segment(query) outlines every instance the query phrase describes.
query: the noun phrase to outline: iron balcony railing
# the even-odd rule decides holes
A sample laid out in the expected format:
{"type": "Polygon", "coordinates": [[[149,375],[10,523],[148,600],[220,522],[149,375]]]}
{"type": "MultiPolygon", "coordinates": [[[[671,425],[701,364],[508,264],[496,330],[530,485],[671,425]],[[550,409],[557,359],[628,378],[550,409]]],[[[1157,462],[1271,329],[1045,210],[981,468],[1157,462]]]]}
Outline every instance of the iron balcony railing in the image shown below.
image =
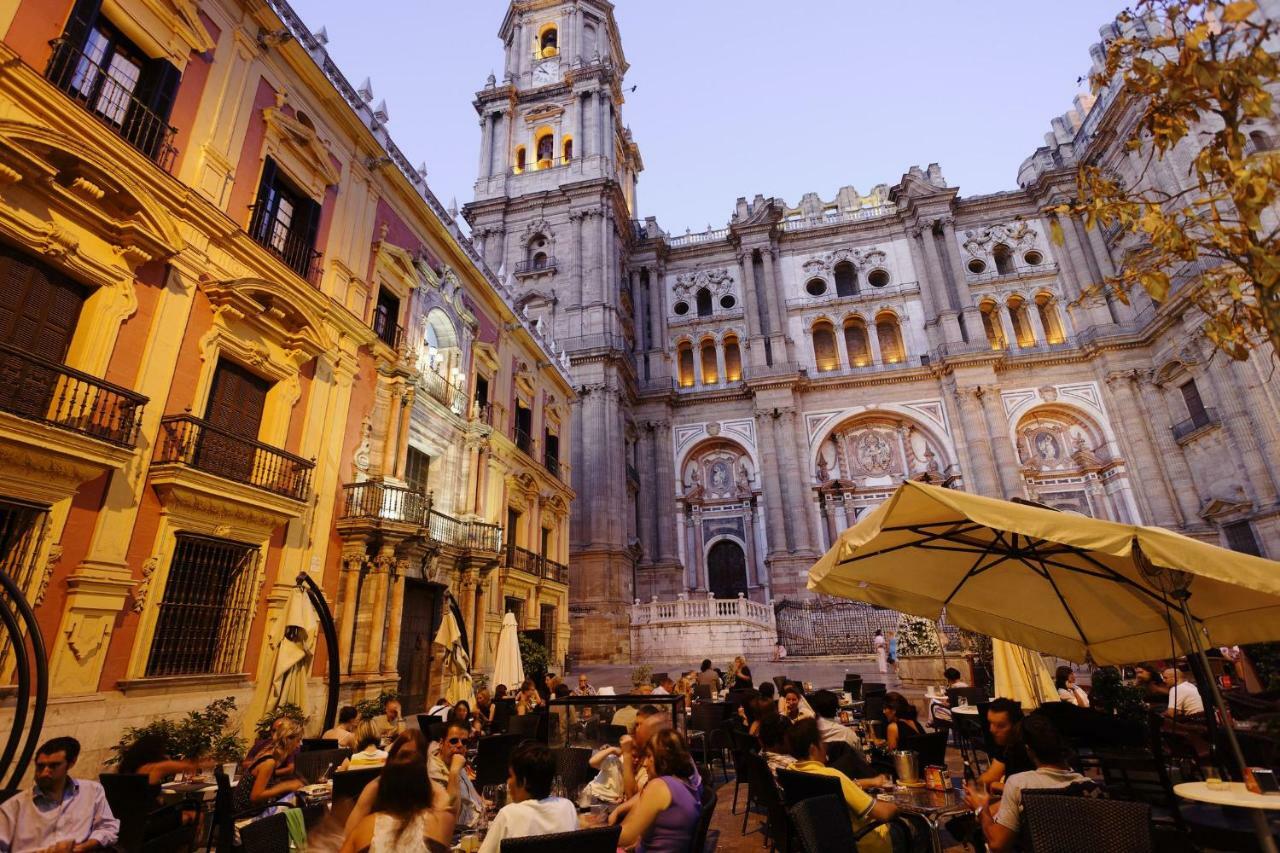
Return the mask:
{"type": "Polygon", "coordinates": [[[321,253],[315,249],[313,241],[307,233],[290,229],[282,229],[276,221],[270,218],[271,213],[268,207],[258,204],[251,205],[252,215],[248,232],[252,239],[275,256],[299,276],[310,283],[315,284],[319,274],[321,253]]]}
{"type": "Polygon", "coordinates": [[[399,352],[404,341],[405,331],[403,327],[387,320],[383,315],[375,315],[374,322],[372,327],[375,334],[381,341],[394,350],[399,352]]]}
{"type": "Polygon", "coordinates": [[[517,449],[528,455],[532,455],[533,440],[531,435],[527,431],[517,428],[515,431],[514,438],[517,449]]]}
{"type": "Polygon", "coordinates": [[[406,487],[371,480],[345,485],[342,518],[351,520],[362,519],[400,522],[423,529],[432,540],[459,548],[499,553],[502,549],[502,529],[496,525],[482,522],[460,520],[434,509],[431,496],[406,487]]]}
{"type": "Polygon", "coordinates": [[[299,501],[307,500],[315,463],[282,450],[222,429],[192,415],[172,415],[162,418],[160,439],[156,460],[157,464],[180,464],[217,476],[299,501]]]}
{"type": "Polygon", "coordinates": [[[430,397],[459,415],[463,413],[464,403],[466,396],[465,388],[451,381],[432,370],[423,370],[419,378],[419,384],[430,397]]]}
{"type": "Polygon", "coordinates": [[[1220,423],[1216,409],[1211,407],[1206,409],[1201,413],[1175,424],[1172,428],[1174,439],[1180,441],[1198,431],[1220,423]]]}
{"type": "Polygon", "coordinates": [[[557,270],[557,263],[555,257],[544,257],[539,259],[522,261],[517,263],[515,270],[516,275],[523,275],[546,272],[551,272],[557,270]]]}
{"type": "Polygon", "coordinates": [[[0,409],[28,420],[44,423],[125,447],[134,446],[147,397],[55,362],[45,360],[5,343],[0,343],[0,409]]]}
{"type": "Polygon", "coordinates": [[[46,80],[81,104],[115,133],[166,171],[170,170],[177,153],[173,143],[177,130],[140,100],[107,69],[103,68],[71,42],[61,38],[50,41],[52,52],[45,71],[46,80]]]}
{"type": "Polygon", "coordinates": [[[513,546],[508,549],[507,556],[507,565],[511,568],[545,579],[560,583],[568,583],[568,566],[552,560],[520,546],[513,546]]]}
{"type": "Polygon", "coordinates": [[[561,470],[560,461],[558,457],[551,455],[544,455],[543,465],[550,474],[558,479],[561,477],[561,470]]]}

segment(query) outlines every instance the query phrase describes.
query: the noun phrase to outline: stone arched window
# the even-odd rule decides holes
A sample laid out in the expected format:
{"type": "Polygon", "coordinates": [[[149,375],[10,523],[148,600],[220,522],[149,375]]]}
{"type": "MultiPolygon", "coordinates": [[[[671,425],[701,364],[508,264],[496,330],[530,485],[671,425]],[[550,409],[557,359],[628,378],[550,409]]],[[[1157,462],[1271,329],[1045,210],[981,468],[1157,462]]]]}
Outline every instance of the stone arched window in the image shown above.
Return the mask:
{"type": "Polygon", "coordinates": [[[704,385],[713,385],[718,383],[718,370],[715,340],[709,338],[702,341],[700,347],[700,365],[702,381],[704,385]]]}
{"type": "Polygon", "coordinates": [[[443,310],[434,307],[427,315],[424,337],[425,349],[423,367],[447,379],[452,379],[461,369],[462,352],[453,322],[443,310]]]}
{"type": "Polygon", "coordinates": [[[1057,306],[1051,294],[1041,293],[1036,296],[1035,300],[1036,306],[1046,338],[1048,344],[1059,344],[1065,342],[1065,335],[1057,306]]]}
{"type": "Polygon", "coordinates": [[[527,164],[527,154],[526,150],[522,145],[516,149],[514,167],[515,172],[518,173],[525,171],[527,164]]]}
{"type": "Polygon", "coordinates": [[[998,314],[999,309],[995,302],[988,300],[979,305],[985,334],[989,344],[993,350],[1004,350],[1007,346],[1004,335],[1001,321],[998,314]]]}
{"type": "Polygon", "coordinates": [[[1033,329],[1029,321],[1025,300],[1018,296],[1013,296],[1006,303],[1018,346],[1024,348],[1032,347],[1036,343],[1033,329]]]}
{"type": "Polygon", "coordinates": [[[904,361],[906,356],[899,321],[896,315],[890,312],[884,312],[876,317],[876,332],[881,352],[881,356],[885,364],[895,364],[904,361]]]}
{"type": "Polygon", "coordinates": [[[859,316],[846,320],[843,331],[849,360],[852,367],[865,367],[871,365],[873,360],[866,324],[859,316]]]}
{"type": "Polygon", "coordinates": [[[679,382],[680,386],[686,388],[693,387],[695,383],[694,372],[694,361],[692,344],[688,341],[681,341],[677,348],[677,359],[679,382]]]}
{"type": "Polygon", "coordinates": [[[539,39],[539,57],[544,59],[554,57],[558,55],[558,32],[555,26],[549,26],[541,32],[539,39]]]}
{"type": "Polygon", "coordinates": [[[852,263],[847,260],[836,265],[834,269],[834,275],[837,295],[842,297],[857,295],[859,289],[856,269],[852,263]]]}
{"type": "Polygon", "coordinates": [[[569,163],[573,158],[573,141],[572,137],[564,137],[562,148],[562,163],[565,164],[569,163]]]}
{"type": "Polygon", "coordinates": [[[731,382],[739,381],[742,377],[741,358],[739,341],[736,335],[730,334],[724,338],[725,380],[731,382]]]}
{"type": "Polygon", "coordinates": [[[833,328],[829,321],[823,320],[818,322],[813,326],[812,331],[815,365],[818,371],[823,372],[838,370],[841,366],[833,328]]]}
{"type": "Polygon", "coordinates": [[[705,317],[710,316],[713,312],[713,306],[712,295],[709,289],[705,288],[700,288],[696,293],[696,308],[698,317],[705,317]]]}
{"type": "Polygon", "coordinates": [[[993,248],[992,255],[999,275],[1006,275],[1015,272],[1013,254],[1008,245],[1000,243],[993,248]]]}
{"type": "Polygon", "coordinates": [[[539,168],[547,168],[551,166],[554,158],[554,134],[548,131],[538,137],[536,145],[536,158],[539,168]]]}

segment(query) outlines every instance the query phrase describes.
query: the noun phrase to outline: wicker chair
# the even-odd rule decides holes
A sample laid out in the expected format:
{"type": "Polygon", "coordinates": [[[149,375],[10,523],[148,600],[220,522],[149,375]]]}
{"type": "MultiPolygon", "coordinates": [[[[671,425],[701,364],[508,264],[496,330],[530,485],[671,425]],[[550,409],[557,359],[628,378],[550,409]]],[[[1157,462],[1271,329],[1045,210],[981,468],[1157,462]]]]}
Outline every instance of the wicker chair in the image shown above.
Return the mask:
{"type": "Polygon", "coordinates": [[[242,853],[290,853],[290,841],[287,820],[283,812],[260,819],[241,827],[239,831],[242,853]]]}
{"type": "Polygon", "coordinates": [[[1151,834],[1151,807],[1145,803],[1062,795],[1046,790],[1023,790],[1022,809],[1023,830],[1021,836],[1024,847],[1034,853],[1077,853],[1083,849],[1100,853],[1149,853],[1153,850],[1151,834]]]}
{"type": "Polygon", "coordinates": [[[621,826],[615,825],[547,835],[503,839],[500,848],[501,853],[616,853],[621,826]]]}

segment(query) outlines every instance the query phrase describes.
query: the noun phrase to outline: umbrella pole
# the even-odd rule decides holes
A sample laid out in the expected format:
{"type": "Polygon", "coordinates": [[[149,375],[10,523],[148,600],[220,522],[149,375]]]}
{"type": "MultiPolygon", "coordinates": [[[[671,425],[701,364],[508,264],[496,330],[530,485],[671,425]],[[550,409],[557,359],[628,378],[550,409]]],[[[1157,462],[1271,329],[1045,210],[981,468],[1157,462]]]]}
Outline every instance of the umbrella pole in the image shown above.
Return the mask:
{"type": "MultiPolygon", "coordinates": [[[[1207,678],[1215,707],[1219,714],[1229,747],[1243,779],[1247,763],[1233,729],[1230,724],[1230,716],[1223,697],[1211,675],[1211,671],[1200,636],[1196,629],[1187,601],[1190,596],[1189,590],[1174,590],[1172,596],[1177,599],[1191,645],[1205,672],[1211,676],[1207,678]]],[[[1278,849],[1265,812],[1259,809],[1248,809],[1261,850],[1265,853],[1278,853],[1278,849]]]]}

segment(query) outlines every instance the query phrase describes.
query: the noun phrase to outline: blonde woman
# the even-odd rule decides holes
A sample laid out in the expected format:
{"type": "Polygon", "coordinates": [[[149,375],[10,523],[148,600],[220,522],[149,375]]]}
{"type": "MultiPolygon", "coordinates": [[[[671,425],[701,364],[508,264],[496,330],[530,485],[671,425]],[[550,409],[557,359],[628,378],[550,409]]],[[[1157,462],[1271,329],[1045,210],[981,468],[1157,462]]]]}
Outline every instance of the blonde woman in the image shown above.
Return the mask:
{"type": "Polygon", "coordinates": [[[725,683],[730,686],[734,685],[737,679],[739,671],[747,665],[743,656],[737,656],[734,659],[725,683]]]}
{"type": "Polygon", "coordinates": [[[263,807],[300,789],[305,783],[294,775],[279,779],[274,778],[277,768],[286,762],[301,744],[302,730],[298,723],[283,717],[274,725],[270,747],[257,757],[237,783],[235,791],[235,800],[237,811],[246,811],[254,807],[263,807]]]}

